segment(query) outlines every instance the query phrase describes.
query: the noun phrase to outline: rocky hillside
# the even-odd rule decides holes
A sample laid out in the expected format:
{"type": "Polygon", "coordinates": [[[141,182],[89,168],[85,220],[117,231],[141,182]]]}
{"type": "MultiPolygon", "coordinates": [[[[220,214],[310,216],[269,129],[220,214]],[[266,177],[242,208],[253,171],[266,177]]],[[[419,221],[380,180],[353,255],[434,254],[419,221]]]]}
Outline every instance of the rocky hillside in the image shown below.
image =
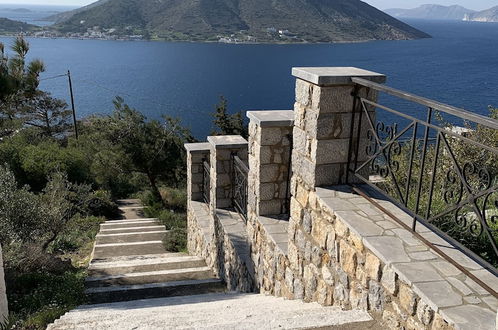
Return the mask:
{"type": "Polygon", "coordinates": [[[402,22],[359,0],[180,0],[102,0],[90,6],[59,16],[59,22],[55,27],[61,32],[85,32],[89,29],[101,29],[109,33],[124,35],[140,34],[153,39],[174,40],[217,41],[221,39],[230,40],[268,42],[349,42],[375,40],[394,40],[424,38],[428,35],[402,22]]]}
{"type": "Polygon", "coordinates": [[[467,15],[474,13],[475,11],[457,5],[449,6],[436,5],[432,4],[426,4],[413,9],[399,9],[397,8],[384,10],[388,14],[398,18],[408,18],[425,19],[448,20],[462,20],[467,15]]]}
{"type": "Polygon", "coordinates": [[[32,31],[39,29],[37,26],[5,18],[0,18],[0,35],[11,34],[16,34],[16,33],[32,31]]]}
{"type": "Polygon", "coordinates": [[[488,22],[498,22],[498,6],[495,6],[495,7],[482,11],[474,13],[469,15],[464,18],[465,21],[488,22]]]}

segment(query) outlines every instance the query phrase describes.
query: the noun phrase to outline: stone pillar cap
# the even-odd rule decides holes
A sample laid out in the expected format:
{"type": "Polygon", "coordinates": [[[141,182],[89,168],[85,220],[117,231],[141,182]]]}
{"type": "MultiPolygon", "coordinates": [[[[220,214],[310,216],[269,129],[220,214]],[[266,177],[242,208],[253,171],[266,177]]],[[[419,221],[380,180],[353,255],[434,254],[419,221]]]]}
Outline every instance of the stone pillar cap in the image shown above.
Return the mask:
{"type": "Polygon", "coordinates": [[[247,117],[258,125],[262,127],[286,127],[293,126],[294,122],[294,110],[261,110],[256,111],[247,111],[247,117]]]}
{"type": "Polygon", "coordinates": [[[320,86],[343,85],[348,84],[352,84],[351,78],[356,77],[366,79],[378,83],[384,83],[386,80],[386,76],[382,74],[354,67],[294,67],[292,70],[292,75],[297,78],[301,79],[320,86]]]}
{"type": "Polygon", "coordinates": [[[202,142],[200,143],[186,143],[184,144],[184,148],[190,153],[203,152],[210,151],[210,143],[206,142],[202,142]]]}
{"type": "Polygon", "coordinates": [[[247,147],[248,143],[248,141],[241,136],[239,135],[221,135],[219,136],[208,136],[207,140],[211,145],[213,147],[217,149],[234,149],[238,148],[247,147]]]}

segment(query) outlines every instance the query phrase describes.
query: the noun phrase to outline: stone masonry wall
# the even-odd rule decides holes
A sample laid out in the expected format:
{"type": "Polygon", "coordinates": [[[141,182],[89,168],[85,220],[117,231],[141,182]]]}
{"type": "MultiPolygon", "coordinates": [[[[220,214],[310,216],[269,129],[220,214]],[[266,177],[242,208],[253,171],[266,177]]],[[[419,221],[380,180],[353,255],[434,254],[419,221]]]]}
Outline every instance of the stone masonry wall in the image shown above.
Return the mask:
{"type": "Polygon", "coordinates": [[[248,246],[244,241],[247,243],[245,235],[245,227],[240,225],[240,219],[238,215],[232,212],[219,210],[215,219],[213,228],[213,217],[210,213],[208,205],[202,202],[190,202],[188,208],[188,251],[192,254],[205,259],[208,266],[214,270],[215,274],[225,281],[228,290],[242,292],[254,292],[255,288],[253,267],[247,266],[249,257],[248,246]]]}
{"type": "MultiPolygon", "coordinates": [[[[356,141],[356,132],[351,132],[354,87],[349,78],[357,75],[381,84],[386,76],[353,68],[301,68],[296,71],[296,101],[294,112],[290,217],[289,222],[263,216],[277,211],[277,202],[281,202],[280,186],[284,167],[278,164],[283,160],[279,148],[284,146],[287,128],[280,128],[271,130],[263,129],[251,121],[249,144],[249,167],[248,220],[246,224],[233,212],[214,209],[212,214],[203,203],[204,210],[194,202],[189,202],[189,251],[206,258],[227,282],[229,288],[246,292],[253,291],[350,309],[365,309],[391,329],[494,329],[498,300],[437,254],[364,198],[352,193],[349,186],[339,186],[345,183],[350,136],[356,141]],[[211,223],[211,233],[206,226],[211,223]]],[[[471,260],[452,251],[452,257],[498,291],[498,279],[471,260]]],[[[452,250],[452,246],[423,226],[418,226],[421,235],[432,242],[452,250]]],[[[364,121],[360,134],[360,150],[365,150],[367,128],[364,121]]],[[[377,100],[377,93],[362,88],[361,95],[373,101],[377,100]]],[[[393,211],[401,219],[407,214],[398,209],[393,211]]],[[[365,155],[359,152],[358,163],[365,161],[365,155]]],[[[211,150],[212,163],[217,159],[211,150]]]]}
{"type": "Polygon", "coordinates": [[[292,127],[262,127],[251,120],[249,126],[250,137],[249,142],[249,163],[250,173],[248,199],[248,210],[249,214],[258,215],[276,215],[289,213],[287,201],[288,178],[290,167],[290,160],[292,127]]]}

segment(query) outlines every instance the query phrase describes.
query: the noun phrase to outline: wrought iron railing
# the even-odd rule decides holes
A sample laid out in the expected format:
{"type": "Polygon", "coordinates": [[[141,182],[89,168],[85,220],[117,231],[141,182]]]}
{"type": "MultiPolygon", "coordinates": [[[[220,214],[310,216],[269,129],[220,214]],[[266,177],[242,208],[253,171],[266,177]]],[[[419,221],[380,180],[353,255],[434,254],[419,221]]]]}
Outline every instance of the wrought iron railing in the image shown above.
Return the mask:
{"type": "Polygon", "coordinates": [[[248,185],[248,178],[249,168],[235,153],[231,155],[232,163],[231,169],[232,195],[232,204],[235,209],[241,216],[247,222],[247,207],[248,185]]]}
{"type": "Polygon", "coordinates": [[[202,169],[203,176],[202,181],[202,191],[203,201],[208,204],[210,203],[210,165],[207,160],[206,157],[204,160],[203,158],[202,169]]]}
{"type": "Polygon", "coordinates": [[[498,152],[496,141],[498,134],[498,120],[473,113],[362,79],[352,78],[355,84],[353,117],[351,123],[347,180],[351,183],[353,178],[367,185],[413,217],[411,228],[415,232],[418,223],[425,225],[496,274],[498,263],[498,152]],[[380,97],[406,103],[405,109],[413,110],[412,115],[404,111],[396,110],[361,96],[373,92],[379,93],[380,97]],[[424,110],[425,119],[418,119],[415,111],[424,110]],[[383,122],[378,118],[389,118],[389,123],[383,122]]]}

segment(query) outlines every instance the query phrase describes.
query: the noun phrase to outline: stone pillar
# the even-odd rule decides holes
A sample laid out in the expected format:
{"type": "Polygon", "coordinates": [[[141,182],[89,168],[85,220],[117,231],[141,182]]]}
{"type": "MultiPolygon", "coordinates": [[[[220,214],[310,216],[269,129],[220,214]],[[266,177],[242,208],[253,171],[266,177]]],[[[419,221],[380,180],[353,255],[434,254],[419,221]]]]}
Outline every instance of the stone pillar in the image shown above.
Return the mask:
{"type": "Polygon", "coordinates": [[[294,112],[290,110],[280,110],[278,111],[248,111],[246,116],[250,119],[249,128],[249,154],[248,211],[249,219],[260,216],[289,214],[288,190],[290,165],[292,130],[294,119],[294,112]]]}
{"type": "Polygon", "coordinates": [[[5,281],[4,276],[3,262],[2,253],[2,249],[0,245],[0,325],[8,316],[8,305],[6,291],[5,281]]]}
{"type": "MultiPolygon", "coordinates": [[[[293,164],[293,172],[308,189],[312,190],[318,186],[341,184],[345,183],[349,146],[351,134],[356,138],[356,133],[351,131],[351,124],[354,99],[352,95],[355,87],[350,78],[357,77],[379,83],[385,82],[387,76],[357,68],[343,67],[316,68],[292,68],[292,74],[297,78],[296,89],[293,164]]],[[[367,127],[367,120],[363,120],[360,136],[360,143],[359,158],[365,154],[367,127]]],[[[377,101],[377,92],[362,87],[359,91],[360,96],[373,101],[377,101]]]]}
{"type": "Polygon", "coordinates": [[[187,151],[187,190],[188,202],[193,201],[203,201],[203,161],[205,160],[209,161],[210,148],[210,144],[206,142],[207,143],[190,143],[183,145],[187,151]]]}
{"type": "MultiPolygon", "coordinates": [[[[383,84],[386,79],[384,75],[355,68],[330,68],[293,68],[292,73],[297,78],[296,85],[296,101],[294,109],[295,118],[293,133],[292,174],[291,185],[291,210],[289,226],[289,239],[288,252],[290,267],[295,275],[302,276],[304,261],[311,256],[312,231],[315,230],[319,214],[312,210],[317,208],[315,195],[311,193],[316,187],[339,184],[345,184],[346,172],[348,160],[350,137],[357,137],[356,132],[351,132],[351,125],[354,103],[353,94],[355,87],[351,80],[352,77],[359,77],[383,84]]],[[[377,92],[363,88],[358,91],[360,96],[376,102],[377,92]]],[[[362,139],[366,144],[367,125],[360,127],[360,152],[365,150],[365,146],[361,144],[362,139]]],[[[301,298],[303,283],[296,281],[292,290],[295,298],[301,298]]]]}
{"type": "Polygon", "coordinates": [[[238,155],[241,160],[247,163],[247,158],[248,142],[242,137],[238,135],[227,135],[223,136],[209,136],[208,141],[210,144],[210,160],[211,172],[210,176],[211,180],[210,203],[210,207],[213,212],[218,208],[227,208],[232,206],[232,189],[231,170],[232,166],[231,155],[234,153],[238,155]]]}

